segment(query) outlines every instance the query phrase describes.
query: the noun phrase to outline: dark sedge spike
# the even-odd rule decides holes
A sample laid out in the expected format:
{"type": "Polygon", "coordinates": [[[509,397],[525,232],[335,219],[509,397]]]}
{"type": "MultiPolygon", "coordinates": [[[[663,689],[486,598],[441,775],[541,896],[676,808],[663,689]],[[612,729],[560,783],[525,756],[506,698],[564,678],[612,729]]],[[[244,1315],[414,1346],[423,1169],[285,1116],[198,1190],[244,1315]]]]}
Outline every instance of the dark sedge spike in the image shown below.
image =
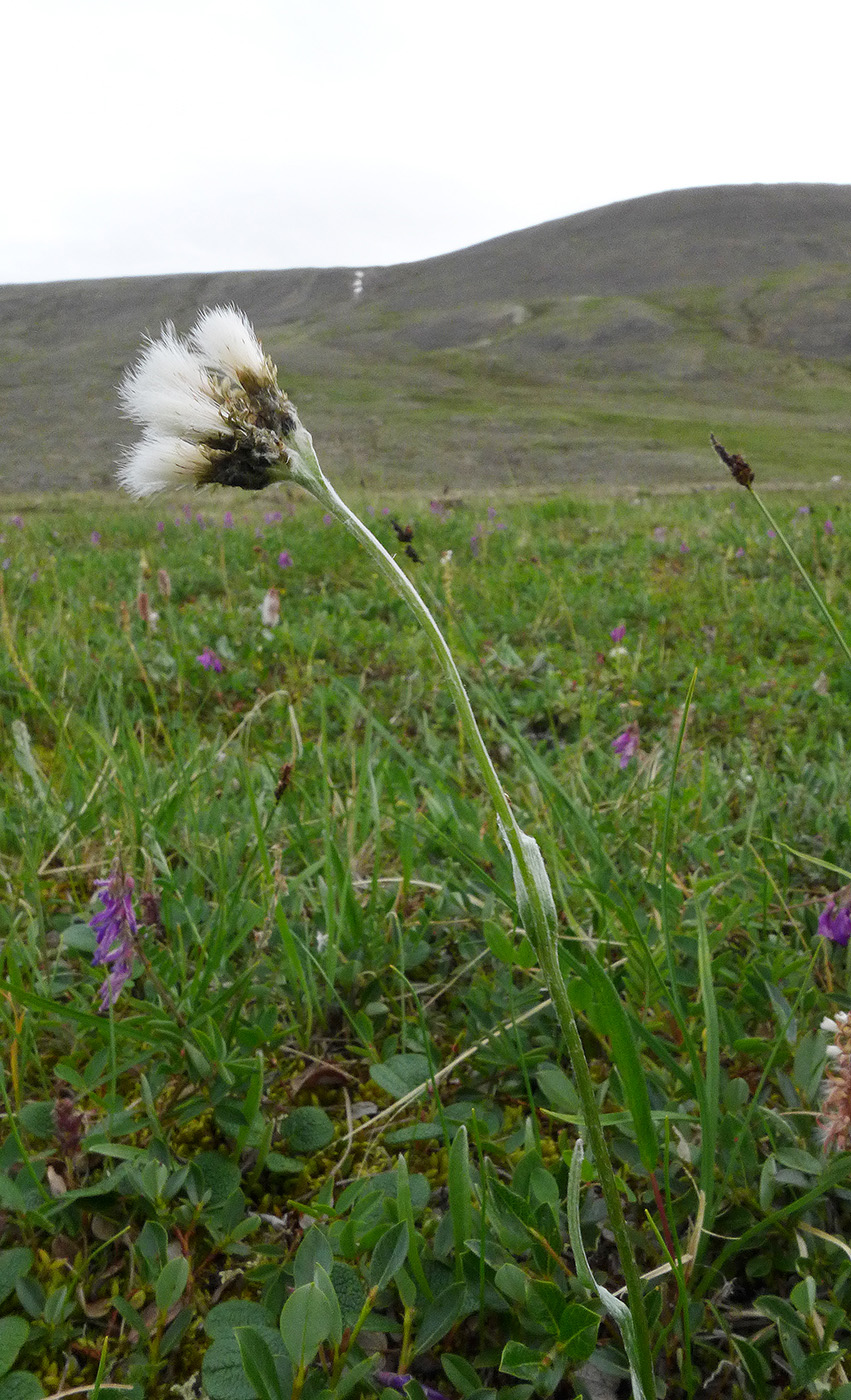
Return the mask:
{"type": "Polygon", "coordinates": [[[710,433],[710,441],[717,454],[729,469],[734,479],[740,485],[749,490],[754,480],[754,472],[744,458],[739,454],[729,454],[715,437],[714,433],[710,433]]]}

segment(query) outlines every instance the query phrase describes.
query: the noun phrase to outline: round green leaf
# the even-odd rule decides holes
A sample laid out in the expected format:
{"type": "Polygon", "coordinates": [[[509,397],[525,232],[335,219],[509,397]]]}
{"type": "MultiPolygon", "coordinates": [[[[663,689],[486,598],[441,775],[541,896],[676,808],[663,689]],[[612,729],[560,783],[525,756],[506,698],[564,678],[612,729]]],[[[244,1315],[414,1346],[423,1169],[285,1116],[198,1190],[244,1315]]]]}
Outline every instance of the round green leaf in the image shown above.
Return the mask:
{"type": "Polygon", "coordinates": [[[10,1370],[29,1333],[29,1324],[25,1319],[18,1316],[11,1316],[0,1319],[0,1377],[10,1370]]]}
{"type": "Polygon", "coordinates": [[[34,1260],[34,1256],[31,1250],[25,1247],[6,1249],[0,1253],[0,1304],[10,1295],[19,1279],[26,1275],[32,1266],[34,1260]]]}
{"type": "MultiPolygon", "coordinates": [[[[218,1335],[205,1354],[202,1366],[202,1382],[209,1400],[257,1400],[257,1393],[244,1371],[238,1339],[230,1328],[226,1334],[218,1335]]],[[[275,1329],[267,1325],[259,1325],[252,1320],[251,1324],[261,1336],[275,1359],[285,1355],[282,1339],[275,1329]]]]}
{"type": "Polygon", "coordinates": [[[215,1339],[229,1335],[236,1326],[270,1327],[272,1320],[266,1309],[261,1304],[245,1299],[232,1299],[214,1306],[205,1319],[204,1328],[210,1338],[215,1339]]]}
{"type": "Polygon", "coordinates": [[[221,1205],[241,1184],[241,1174],[237,1165],[219,1153],[209,1151],[200,1153],[192,1162],[192,1169],[200,1178],[203,1192],[210,1191],[210,1207],[221,1205]]]}
{"type": "Polygon", "coordinates": [[[327,1113],[318,1107],[305,1106],[293,1110],[284,1121],[281,1131],[291,1151],[305,1154],[319,1151],[328,1145],[334,1137],[334,1125],[327,1113]]]}
{"type": "Polygon", "coordinates": [[[0,1400],[43,1400],[45,1392],[37,1378],[29,1372],[15,1370],[0,1379],[0,1400]]]}
{"type": "Polygon", "coordinates": [[[429,1079],[430,1072],[428,1060],[425,1055],[410,1053],[391,1055],[386,1062],[374,1065],[370,1069],[370,1078],[395,1099],[400,1098],[429,1079]]]}

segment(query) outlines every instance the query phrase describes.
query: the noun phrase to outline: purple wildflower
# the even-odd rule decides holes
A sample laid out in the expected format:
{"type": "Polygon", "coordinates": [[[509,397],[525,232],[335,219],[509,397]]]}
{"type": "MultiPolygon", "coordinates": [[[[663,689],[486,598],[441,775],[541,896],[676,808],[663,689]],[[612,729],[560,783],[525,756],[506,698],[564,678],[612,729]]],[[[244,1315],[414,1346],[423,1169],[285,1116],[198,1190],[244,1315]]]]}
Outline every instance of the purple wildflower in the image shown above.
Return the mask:
{"type": "Polygon", "coordinates": [[[797,508],[797,512],[796,512],[798,516],[808,516],[810,513],[810,505],[802,505],[797,508]]]}
{"type": "Polygon", "coordinates": [[[474,558],[479,556],[479,550],[480,536],[477,534],[473,534],[470,539],[470,549],[474,558]]]}
{"type": "Polygon", "coordinates": [[[432,499],[429,504],[430,512],[434,515],[442,518],[444,514],[444,507],[443,502],[438,499],[432,499]]]}
{"type": "Polygon", "coordinates": [[[653,530],[653,537],[656,543],[661,544],[665,543],[667,535],[667,528],[663,525],[656,525],[653,530]]]}
{"type": "Polygon", "coordinates": [[[620,757],[619,767],[624,770],[638,751],[639,745],[639,728],[637,722],[633,722],[612,741],[612,748],[620,757]]]}
{"type": "Polygon", "coordinates": [[[374,506],[370,505],[367,508],[367,514],[374,518],[376,512],[374,506]]]}
{"type": "Polygon", "coordinates": [[[40,572],[39,569],[35,569],[30,576],[30,582],[34,584],[37,582],[40,576],[40,572]]]}
{"type": "Polygon", "coordinates": [[[293,560],[288,550],[282,550],[278,557],[278,564],[280,568],[288,568],[293,566],[293,560]]]}
{"type": "Polygon", "coordinates": [[[229,510],[224,513],[223,520],[223,528],[228,529],[234,529],[234,521],[232,512],[229,510]]]}
{"type": "Polygon", "coordinates": [[[110,966],[109,974],[100,989],[101,995],[100,1011],[104,1012],[115,1004],[118,996],[131,974],[137,924],[132,903],[134,881],[132,877],[123,873],[120,862],[115,859],[109,878],[94,882],[104,909],[92,917],[90,924],[97,936],[92,966],[110,966]]]}
{"type": "Polygon", "coordinates": [[[688,544],[684,541],[680,541],[679,552],[682,554],[688,554],[690,551],[688,544]]]}
{"type": "Polygon", "coordinates": [[[220,674],[223,669],[223,664],[221,660],[209,647],[205,647],[203,651],[196,658],[200,665],[206,670],[212,670],[220,674]]]}
{"type": "Polygon", "coordinates": [[[198,525],[202,529],[206,528],[207,523],[201,512],[197,513],[195,518],[198,525]]]}
{"type": "Polygon", "coordinates": [[[771,528],[767,529],[767,536],[769,539],[773,539],[777,537],[776,535],[776,531],[771,528]]]}
{"type": "Polygon", "coordinates": [[[492,506],[488,506],[487,511],[488,521],[493,521],[496,517],[496,509],[492,506]]]}
{"type": "Polygon", "coordinates": [[[282,512],[278,511],[270,511],[265,513],[264,520],[267,525],[281,522],[283,518],[282,512]]]}
{"type": "Polygon", "coordinates": [[[326,512],[323,516],[323,523],[327,526],[333,525],[334,521],[334,516],[330,513],[326,512]]]}
{"type": "MultiPolygon", "coordinates": [[[[411,1381],[412,1377],[411,1373],[401,1374],[384,1371],[377,1371],[374,1376],[374,1380],[381,1386],[403,1393],[407,1384],[411,1381]]],[[[427,1400],[446,1400],[445,1396],[440,1392],[420,1382],[421,1388],[427,1400]]]]}
{"type": "Polygon", "coordinates": [[[100,533],[96,530],[92,530],[90,536],[90,541],[91,545],[96,546],[100,543],[101,539],[100,533]]]}
{"type": "Polygon", "coordinates": [[[381,512],[382,516],[388,516],[390,513],[390,508],[385,506],[381,512]]]}
{"type": "Polygon", "coordinates": [[[832,520],[828,518],[824,523],[824,530],[825,534],[829,535],[833,535],[835,533],[835,529],[832,520]]]}
{"type": "Polygon", "coordinates": [[[610,631],[610,637],[615,644],[620,644],[624,639],[626,631],[625,625],[619,625],[610,631]]]}
{"type": "Polygon", "coordinates": [[[838,907],[835,898],[831,897],[828,901],[819,918],[817,931],[818,935],[843,947],[847,946],[851,938],[851,916],[847,907],[838,907]]]}
{"type": "Polygon", "coordinates": [[[21,515],[18,514],[14,516],[13,515],[11,523],[18,528],[22,530],[24,523],[23,519],[21,515]]]}
{"type": "Polygon", "coordinates": [[[158,521],[156,524],[156,528],[158,533],[163,533],[165,529],[165,525],[163,521],[158,521]]]}
{"type": "Polygon", "coordinates": [[[185,502],[182,509],[182,513],[184,518],[188,523],[192,518],[192,506],[185,502]]]}
{"type": "Polygon", "coordinates": [[[5,572],[11,565],[11,559],[8,557],[2,561],[2,568],[5,572]]]}

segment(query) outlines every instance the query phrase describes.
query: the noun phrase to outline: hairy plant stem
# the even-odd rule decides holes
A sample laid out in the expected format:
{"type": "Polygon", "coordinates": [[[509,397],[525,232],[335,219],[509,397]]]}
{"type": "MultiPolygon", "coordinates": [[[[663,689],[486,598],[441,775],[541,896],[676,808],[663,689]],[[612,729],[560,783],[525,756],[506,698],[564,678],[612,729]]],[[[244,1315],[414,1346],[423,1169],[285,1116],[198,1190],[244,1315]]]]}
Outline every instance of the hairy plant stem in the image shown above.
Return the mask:
{"type": "Polygon", "coordinates": [[[591,1146],[623,1272],[639,1349],[636,1368],[647,1400],[655,1400],[655,1386],[648,1325],[640,1277],[628,1233],[614,1173],[604,1137],[592,1079],[559,962],[557,931],[548,880],[536,843],[522,831],[514,815],[481,734],[455,660],[434,617],[410,580],[386,549],[338,495],[321,470],[310,443],[309,456],[302,442],[291,466],[292,476],[345,525],[406,603],[424,629],[443,669],[471,755],[475,759],[510,850],[518,889],[523,920],[542,969],[564,1035],[582,1108],[587,1138],[591,1146]]]}

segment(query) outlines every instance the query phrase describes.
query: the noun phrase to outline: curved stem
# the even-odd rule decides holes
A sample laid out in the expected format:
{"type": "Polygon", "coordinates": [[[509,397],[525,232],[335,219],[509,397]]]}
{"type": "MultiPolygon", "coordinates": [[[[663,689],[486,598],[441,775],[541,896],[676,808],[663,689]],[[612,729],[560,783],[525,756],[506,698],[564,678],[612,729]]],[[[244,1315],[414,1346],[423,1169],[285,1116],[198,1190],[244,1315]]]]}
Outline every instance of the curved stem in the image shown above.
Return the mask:
{"type": "Polygon", "coordinates": [[[520,829],[480,731],[455,660],[434,617],[413,584],[388,551],[339,496],[322,472],[310,442],[309,455],[303,439],[291,464],[292,477],[339,519],[367,552],[387,580],[401,596],[424,629],[441,664],[472,756],[476,761],[512,857],[521,914],[552,997],[564,1035],[585,1122],[623,1272],[639,1350],[636,1367],[647,1400],[656,1397],[648,1326],[640,1277],[626,1225],[615,1176],[604,1137],[592,1079],[559,962],[557,920],[549,883],[537,843],[520,829]]]}

